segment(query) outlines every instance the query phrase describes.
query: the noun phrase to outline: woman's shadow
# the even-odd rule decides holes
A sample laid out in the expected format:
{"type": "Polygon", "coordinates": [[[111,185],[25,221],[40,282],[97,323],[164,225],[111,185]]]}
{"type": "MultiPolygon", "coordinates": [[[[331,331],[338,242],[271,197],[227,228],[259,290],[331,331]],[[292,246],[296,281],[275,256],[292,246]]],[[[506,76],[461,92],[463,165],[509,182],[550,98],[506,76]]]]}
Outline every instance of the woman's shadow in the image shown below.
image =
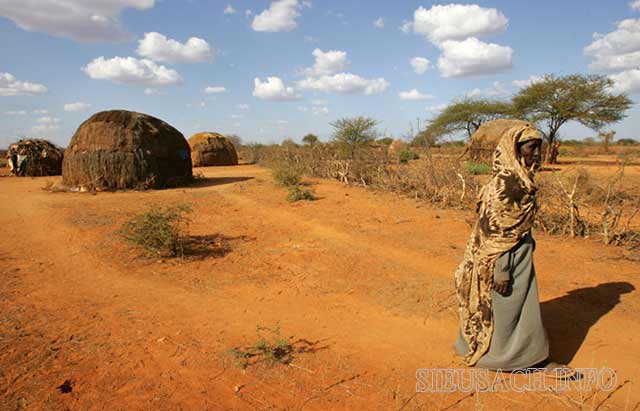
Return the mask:
{"type": "Polygon", "coordinates": [[[594,287],[589,287],[573,290],[561,297],[541,303],[541,309],[543,320],[549,336],[550,348],[550,356],[556,361],[566,364],[570,363],[585,339],[590,327],[596,323],[599,319],[614,308],[620,301],[620,296],[635,290],[634,286],[627,282],[611,282],[600,284],[594,287]]]}

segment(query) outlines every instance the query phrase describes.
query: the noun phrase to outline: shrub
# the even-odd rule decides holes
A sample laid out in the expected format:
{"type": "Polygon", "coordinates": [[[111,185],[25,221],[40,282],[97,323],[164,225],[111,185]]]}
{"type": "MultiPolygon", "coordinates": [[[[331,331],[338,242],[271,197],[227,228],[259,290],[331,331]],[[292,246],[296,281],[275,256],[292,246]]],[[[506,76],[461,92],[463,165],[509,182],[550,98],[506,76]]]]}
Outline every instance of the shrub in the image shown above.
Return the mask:
{"type": "Polygon", "coordinates": [[[400,163],[406,164],[407,163],[411,160],[415,160],[419,159],[419,155],[416,153],[412,151],[407,149],[404,149],[399,152],[399,159],[400,163]]]}
{"type": "Polygon", "coordinates": [[[464,162],[464,166],[467,172],[473,175],[475,175],[490,174],[492,169],[490,165],[483,163],[479,163],[471,161],[464,162]]]}
{"type": "Polygon", "coordinates": [[[122,234],[126,240],[134,245],[143,249],[149,254],[164,255],[173,257],[184,255],[184,248],[188,235],[188,230],[189,220],[188,215],[193,210],[189,204],[180,204],[172,206],[164,207],[154,205],[150,207],[146,211],[123,224],[122,230],[122,234]]]}
{"type": "Polygon", "coordinates": [[[272,173],[273,177],[277,183],[286,187],[296,186],[300,185],[302,177],[302,172],[301,168],[291,162],[284,159],[275,162],[272,167],[272,173]]]}
{"type": "Polygon", "coordinates": [[[294,202],[302,200],[312,201],[316,199],[313,193],[309,190],[304,189],[301,187],[296,185],[289,188],[289,194],[286,199],[290,202],[294,202]]]}

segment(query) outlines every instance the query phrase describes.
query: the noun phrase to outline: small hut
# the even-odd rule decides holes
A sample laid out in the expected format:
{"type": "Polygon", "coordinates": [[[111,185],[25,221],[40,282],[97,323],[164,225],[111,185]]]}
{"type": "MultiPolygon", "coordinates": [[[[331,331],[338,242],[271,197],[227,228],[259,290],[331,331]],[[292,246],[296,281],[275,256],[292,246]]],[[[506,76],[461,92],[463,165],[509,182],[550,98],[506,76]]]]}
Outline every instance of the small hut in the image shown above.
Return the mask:
{"type": "Polygon", "coordinates": [[[9,145],[6,155],[7,165],[12,175],[21,176],[45,176],[60,175],[62,170],[63,155],[64,151],[47,140],[37,139],[21,139],[19,142],[9,145]]]}
{"type": "Polygon", "coordinates": [[[515,119],[499,119],[486,122],[481,125],[471,137],[465,152],[469,151],[471,159],[475,161],[490,162],[494,151],[500,139],[505,131],[515,126],[530,124],[524,121],[515,119]]]}
{"type": "Polygon", "coordinates": [[[192,171],[189,145],[183,135],[173,127],[160,119],[144,114],[123,110],[112,110],[97,113],[81,124],[72,138],[65,155],[62,170],[63,184],[73,187],[103,190],[162,188],[180,185],[192,181],[192,171]]]}
{"type": "Polygon", "coordinates": [[[222,135],[214,132],[203,132],[192,135],[189,139],[189,144],[191,148],[191,154],[192,162],[194,167],[207,166],[225,166],[238,164],[238,156],[235,148],[233,144],[229,139],[222,135]]]}

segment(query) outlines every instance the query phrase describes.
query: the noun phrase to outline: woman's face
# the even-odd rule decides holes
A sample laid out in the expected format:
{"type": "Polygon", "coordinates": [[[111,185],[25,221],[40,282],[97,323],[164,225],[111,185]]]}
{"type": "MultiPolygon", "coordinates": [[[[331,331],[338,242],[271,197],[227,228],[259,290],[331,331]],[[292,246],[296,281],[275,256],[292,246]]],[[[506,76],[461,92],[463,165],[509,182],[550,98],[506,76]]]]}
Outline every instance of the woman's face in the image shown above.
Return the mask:
{"type": "Polygon", "coordinates": [[[541,141],[537,139],[533,139],[525,142],[519,145],[520,156],[523,158],[527,167],[532,167],[537,169],[541,163],[541,141]]]}

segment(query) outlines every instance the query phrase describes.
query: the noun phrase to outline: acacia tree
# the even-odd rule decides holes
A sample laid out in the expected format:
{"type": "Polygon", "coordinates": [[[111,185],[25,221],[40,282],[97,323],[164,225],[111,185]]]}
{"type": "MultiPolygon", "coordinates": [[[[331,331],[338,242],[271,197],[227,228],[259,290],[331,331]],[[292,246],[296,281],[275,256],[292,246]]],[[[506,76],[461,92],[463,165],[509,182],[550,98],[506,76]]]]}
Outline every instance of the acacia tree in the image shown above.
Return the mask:
{"type": "Polygon", "coordinates": [[[307,145],[312,146],[314,146],[318,141],[319,140],[317,136],[313,134],[307,134],[302,138],[302,142],[307,145]]]}
{"type": "Polygon", "coordinates": [[[565,76],[546,75],[542,80],[535,82],[524,88],[513,98],[513,104],[516,115],[537,123],[547,141],[547,155],[555,142],[560,127],[570,121],[576,121],[585,126],[597,131],[608,125],[619,121],[625,117],[625,113],[630,107],[632,102],[625,93],[617,94],[612,93],[611,89],[614,84],[610,78],[602,75],[590,75],[574,74],[565,76]]]}
{"type": "Polygon", "coordinates": [[[468,139],[484,122],[500,118],[511,117],[512,109],[511,103],[479,98],[464,98],[464,99],[456,101],[449,105],[443,110],[433,119],[429,121],[427,127],[419,133],[414,140],[414,144],[422,145],[425,143],[433,144],[438,139],[446,135],[457,132],[465,132],[468,139]]]}
{"type": "Polygon", "coordinates": [[[357,150],[367,145],[376,139],[377,135],[375,128],[379,123],[377,121],[368,117],[359,116],[350,118],[341,118],[330,124],[334,129],[334,140],[338,145],[343,153],[350,158],[354,158],[357,150]]]}
{"type": "Polygon", "coordinates": [[[602,140],[603,144],[603,149],[605,153],[609,153],[609,146],[612,141],[613,143],[613,139],[616,133],[613,129],[609,131],[601,131],[598,133],[598,137],[602,140]]]}

